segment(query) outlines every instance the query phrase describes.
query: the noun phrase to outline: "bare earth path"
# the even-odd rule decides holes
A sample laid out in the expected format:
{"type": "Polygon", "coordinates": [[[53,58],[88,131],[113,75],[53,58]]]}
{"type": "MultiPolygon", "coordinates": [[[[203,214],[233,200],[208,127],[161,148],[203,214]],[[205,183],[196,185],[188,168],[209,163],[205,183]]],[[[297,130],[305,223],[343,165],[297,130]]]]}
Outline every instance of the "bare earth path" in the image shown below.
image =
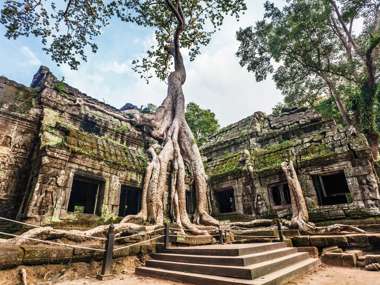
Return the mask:
{"type": "Polygon", "coordinates": [[[133,274],[124,275],[116,276],[114,279],[106,281],[99,281],[95,279],[85,279],[69,281],[61,282],[56,285],[188,285],[188,284],[157,279],[145,277],[138,276],[133,274]]]}
{"type": "Polygon", "coordinates": [[[326,266],[322,265],[318,271],[307,274],[297,279],[290,281],[285,285],[380,285],[380,272],[371,272],[363,270],[347,268],[326,266]]]}
{"type": "MultiPolygon", "coordinates": [[[[380,285],[380,272],[370,272],[362,270],[346,268],[321,266],[319,270],[315,272],[312,272],[292,281],[287,283],[286,285],[380,285]]],[[[60,285],[186,285],[183,283],[174,282],[157,279],[141,277],[131,274],[126,275],[121,275],[109,281],[97,281],[94,279],[84,279],[57,283],[60,285]]]]}

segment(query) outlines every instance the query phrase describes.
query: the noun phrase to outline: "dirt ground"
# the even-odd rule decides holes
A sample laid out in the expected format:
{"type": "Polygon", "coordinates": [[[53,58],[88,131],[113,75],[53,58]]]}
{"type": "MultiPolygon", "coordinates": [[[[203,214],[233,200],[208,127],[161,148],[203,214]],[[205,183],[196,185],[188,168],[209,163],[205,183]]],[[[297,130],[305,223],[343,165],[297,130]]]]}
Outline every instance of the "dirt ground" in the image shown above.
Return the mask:
{"type": "MultiPolygon", "coordinates": [[[[322,266],[318,270],[309,273],[297,279],[287,283],[286,285],[380,285],[380,272],[372,272],[356,269],[322,266]]],[[[119,276],[112,280],[102,282],[91,280],[77,280],[73,282],[67,282],[57,283],[61,285],[134,285],[139,284],[144,285],[174,285],[185,284],[156,279],[139,277],[139,276],[127,274],[129,275],[119,276]]]]}
{"type": "MultiPolygon", "coordinates": [[[[25,269],[26,272],[28,285],[44,285],[59,284],[73,281],[69,284],[91,284],[88,282],[94,283],[97,273],[101,271],[101,262],[93,262],[90,263],[80,262],[69,264],[55,264],[31,266],[20,266],[16,268],[7,270],[0,270],[0,285],[22,285],[21,269],[25,269]]],[[[117,278],[119,279],[126,276],[133,275],[135,267],[141,265],[143,261],[136,257],[126,257],[114,261],[112,271],[115,276],[121,276],[117,278]]]]}
{"type": "Polygon", "coordinates": [[[380,272],[373,272],[357,269],[338,267],[334,267],[322,265],[318,270],[309,273],[297,279],[290,281],[285,285],[380,285],[380,272]]]}
{"type": "MultiPolygon", "coordinates": [[[[61,285],[153,285],[186,285],[182,283],[138,276],[133,273],[136,266],[142,263],[138,258],[126,258],[114,261],[113,271],[115,276],[112,280],[104,281],[100,281],[95,278],[100,269],[100,263],[96,262],[89,263],[79,263],[64,265],[25,266],[14,269],[0,271],[0,285],[21,285],[20,269],[23,268],[27,271],[27,277],[28,285],[50,285],[54,284],[61,285]]],[[[327,266],[322,265],[318,270],[309,273],[297,279],[290,281],[285,285],[380,285],[380,272],[370,272],[362,270],[327,266]]]]}

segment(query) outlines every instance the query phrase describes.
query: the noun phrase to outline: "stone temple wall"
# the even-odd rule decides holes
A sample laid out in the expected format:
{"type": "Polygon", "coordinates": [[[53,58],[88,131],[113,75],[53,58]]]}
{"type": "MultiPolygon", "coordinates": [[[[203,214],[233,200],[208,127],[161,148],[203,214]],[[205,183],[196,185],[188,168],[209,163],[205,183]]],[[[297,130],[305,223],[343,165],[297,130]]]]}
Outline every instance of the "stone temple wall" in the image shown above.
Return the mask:
{"type": "Polygon", "coordinates": [[[118,216],[121,186],[129,186],[141,189],[147,159],[144,149],[146,138],[140,131],[131,125],[121,111],[98,101],[59,81],[46,69],[42,67],[34,78],[30,89],[3,78],[0,82],[0,128],[0,160],[1,166],[0,179],[0,202],[9,206],[0,207],[1,215],[22,218],[38,222],[46,222],[77,218],[80,214],[67,210],[74,180],[78,177],[99,183],[94,213],[100,217],[118,216]]]}
{"type": "MultiPolygon", "coordinates": [[[[125,113],[86,95],[55,78],[46,67],[41,67],[33,79],[31,87],[23,86],[0,76],[0,216],[25,219],[31,222],[46,223],[92,217],[97,220],[127,214],[128,206],[137,211],[147,160],[146,147],[156,141],[131,123],[125,113]],[[135,203],[126,205],[126,196],[135,203]],[[85,204],[91,199],[91,205],[85,204]]],[[[363,135],[351,133],[331,120],[323,118],[314,111],[302,108],[285,110],[282,114],[275,116],[258,112],[240,121],[222,129],[211,137],[201,150],[203,155],[211,189],[210,200],[214,215],[243,214],[252,217],[288,216],[292,213],[286,186],[286,180],[280,168],[281,161],[293,159],[304,192],[311,217],[314,221],[345,218],[362,218],[379,214],[380,198],[378,186],[379,164],[374,163],[366,140],[363,135]]],[[[189,191],[187,206],[189,212],[193,211],[196,198],[193,192],[189,191]]]]}
{"type": "Polygon", "coordinates": [[[29,179],[31,168],[30,162],[38,129],[38,120],[39,114],[38,109],[35,108],[36,104],[36,93],[32,90],[0,76],[0,215],[7,217],[15,217],[19,209],[16,205],[20,205],[25,193],[29,179]]]}
{"type": "Polygon", "coordinates": [[[325,119],[313,111],[306,109],[288,110],[277,116],[266,116],[262,113],[257,113],[235,124],[228,126],[210,138],[209,142],[201,149],[206,158],[206,168],[209,175],[212,192],[214,214],[218,215],[229,214],[220,212],[221,191],[234,191],[232,212],[260,217],[287,216],[291,215],[290,197],[284,191],[286,180],[280,168],[282,162],[289,159],[293,160],[302,186],[312,220],[316,221],[332,219],[353,218],[363,218],[379,214],[380,198],[378,186],[378,175],[365,137],[361,134],[352,134],[331,120],[325,119]],[[279,194],[274,195],[274,191],[279,194]]]}

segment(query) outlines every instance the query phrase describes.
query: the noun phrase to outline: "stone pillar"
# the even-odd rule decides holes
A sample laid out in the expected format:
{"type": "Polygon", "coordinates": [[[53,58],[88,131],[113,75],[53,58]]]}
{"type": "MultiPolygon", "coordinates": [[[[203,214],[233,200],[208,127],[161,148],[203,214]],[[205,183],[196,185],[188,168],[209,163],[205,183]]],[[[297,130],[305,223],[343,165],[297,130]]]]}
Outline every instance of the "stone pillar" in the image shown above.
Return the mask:
{"type": "Polygon", "coordinates": [[[117,216],[119,212],[120,198],[121,184],[118,176],[114,175],[111,175],[110,181],[109,194],[109,198],[108,206],[110,213],[111,213],[117,216]]]}

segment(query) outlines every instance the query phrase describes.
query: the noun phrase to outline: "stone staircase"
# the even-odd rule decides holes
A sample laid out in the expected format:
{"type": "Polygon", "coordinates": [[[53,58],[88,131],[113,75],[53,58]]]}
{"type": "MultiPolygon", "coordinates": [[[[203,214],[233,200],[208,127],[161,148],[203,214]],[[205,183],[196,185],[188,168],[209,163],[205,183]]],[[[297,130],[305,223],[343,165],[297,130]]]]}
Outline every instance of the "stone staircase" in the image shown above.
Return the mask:
{"type": "Polygon", "coordinates": [[[170,248],[161,253],[156,253],[151,255],[152,259],[148,260],[145,266],[136,269],[136,274],[147,276],[194,284],[198,284],[205,285],[209,284],[216,285],[248,284],[255,285],[278,285],[290,280],[299,275],[315,268],[319,265],[319,259],[311,258],[306,252],[298,252],[295,248],[289,247],[284,243],[252,243],[248,244],[213,245],[190,247],[176,247],[170,248]]]}

